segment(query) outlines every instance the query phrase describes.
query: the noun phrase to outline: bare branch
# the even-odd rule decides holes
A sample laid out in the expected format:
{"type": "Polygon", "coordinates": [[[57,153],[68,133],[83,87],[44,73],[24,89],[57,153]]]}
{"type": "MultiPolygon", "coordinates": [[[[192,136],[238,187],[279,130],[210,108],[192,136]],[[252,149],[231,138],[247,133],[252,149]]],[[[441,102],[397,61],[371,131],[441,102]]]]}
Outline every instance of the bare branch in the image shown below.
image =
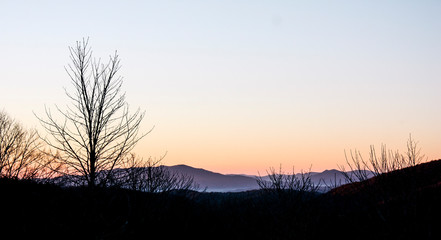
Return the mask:
{"type": "Polygon", "coordinates": [[[88,38],[77,42],[75,47],[69,47],[71,63],[65,69],[71,81],[73,91],[64,90],[71,103],[65,112],[55,105],[58,115],[65,120],[60,122],[47,108],[45,119],[38,117],[42,125],[51,138],[43,138],[45,142],[59,153],[59,158],[69,167],[68,172],[72,174],[81,175],[86,179],[88,185],[93,187],[98,184],[106,185],[107,178],[97,178],[101,171],[106,171],[106,176],[110,176],[113,169],[121,164],[124,158],[145,134],[138,134],[140,124],[145,115],[139,109],[133,114],[129,114],[129,108],[125,100],[125,95],[122,91],[122,78],[117,76],[120,66],[120,61],[117,52],[106,63],[93,59],[88,38]]]}

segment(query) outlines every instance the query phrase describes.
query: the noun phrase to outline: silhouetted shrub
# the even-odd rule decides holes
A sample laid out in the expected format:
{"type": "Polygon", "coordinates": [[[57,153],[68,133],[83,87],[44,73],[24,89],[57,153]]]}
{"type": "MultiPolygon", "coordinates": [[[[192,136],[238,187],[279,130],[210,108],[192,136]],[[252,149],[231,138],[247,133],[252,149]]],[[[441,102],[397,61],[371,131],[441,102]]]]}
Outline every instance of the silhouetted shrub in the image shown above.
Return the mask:
{"type": "Polygon", "coordinates": [[[130,154],[124,162],[121,169],[114,171],[114,177],[118,186],[129,189],[153,193],[162,193],[174,191],[180,191],[180,192],[193,190],[198,190],[198,186],[194,181],[193,177],[183,174],[171,171],[160,164],[163,158],[162,156],[159,160],[154,160],[150,158],[146,160],[139,158],[134,154],[130,154]]]}

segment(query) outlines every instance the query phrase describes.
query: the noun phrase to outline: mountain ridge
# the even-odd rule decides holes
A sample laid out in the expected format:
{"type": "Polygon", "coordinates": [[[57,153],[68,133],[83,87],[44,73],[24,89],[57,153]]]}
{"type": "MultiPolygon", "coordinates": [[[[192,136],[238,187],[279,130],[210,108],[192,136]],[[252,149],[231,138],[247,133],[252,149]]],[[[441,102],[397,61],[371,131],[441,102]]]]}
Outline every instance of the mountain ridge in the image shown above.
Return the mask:
{"type": "MultiPolygon", "coordinates": [[[[259,189],[259,185],[257,183],[257,179],[260,178],[263,180],[269,180],[268,175],[262,176],[239,174],[222,174],[201,168],[197,168],[183,164],[179,164],[177,165],[168,166],[162,165],[166,168],[171,171],[181,174],[193,177],[195,183],[199,185],[200,189],[210,192],[236,192],[254,190],[259,189]]],[[[329,190],[329,186],[339,186],[346,183],[345,173],[335,169],[328,170],[325,170],[321,172],[310,172],[309,176],[314,184],[319,186],[322,192],[329,190]]],[[[300,172],[295,175],[300,177],[300,172]]],[[[346,172],[350,174],[352,172],[346,172]]]]}
{"type": "Polygon", "coordinates": [[[223,174],[215,172],[200,168],[197,168],[182,164],[177,165],[169,166],[163,166],[171,171],[175,172],[189,176],[192,176],[196,184],[198,184],[201,190],[205,190],[211,192],[232,192],[245,191],[249,190],[258,189],[258,185],[255,178],[241,175],[237,175],[223,174]]]}

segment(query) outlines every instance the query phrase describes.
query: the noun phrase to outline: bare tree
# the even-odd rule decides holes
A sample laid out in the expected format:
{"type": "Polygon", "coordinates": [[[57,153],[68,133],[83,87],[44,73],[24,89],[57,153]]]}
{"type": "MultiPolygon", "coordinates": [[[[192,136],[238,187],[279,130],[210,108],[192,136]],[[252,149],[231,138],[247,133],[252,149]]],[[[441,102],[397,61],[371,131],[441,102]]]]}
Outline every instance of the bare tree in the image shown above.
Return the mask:
{"type": "Polygon", "coordinates": [[[282,171],[281,165],[278,172],[272,166],[267,172],[267,177],[258,176],[257,181],[260,188],[261,189],[269,192],[274,193],[278,196],[292,195],[301,196],[305,193],[316,193],[319,189],[319,184],[315,184],[312,180],[310,172],[304,172],[302,171],[296,175],[293,168],[292,173],[286,173],[282,171]]]}
{"type": "Polygon", "coordinates": [[[129,114],[129,107],[125,100],[125,93],[122,93],[122,77],[117,76],[120,66],[120,61],[116,52],[105,64],[92,58],[92,52],[87,40],[77,41],[75,48],[69,46],[71,62],[65,69],[70,78],[73,88],[72,92],[64,90],[71,102],[64,111],[56,105],[56,110],[64,120],[60,119],[53,115],[49,108],[45,108],[46,118],[37,117],[50,136],[42,139],[59,153],[57,157],[66,165],[68,174],[81,176],[88,186],[105,185],[112,173],[113,169],[119,165],[136,144],[145,134],[138,135],[139,126],[145,114],[138,109],[134,114],[129,114]],[[105,174],[98,174],[105,171],[105,174]]]}
{"type": "Polygon", "coordinates": [[[13,178],[25,178],[27,179],[36,177],[43,166],[42,160],[44,156],[40,150],[42,144],[40,142],[36,130],[27,130],[23,128],[21,124],[11,118],[4,112],[0,112],[0,177],[13,178]]]}
{"type": "Polygon", "coordinates": [[[347,183],[357,182],[366,180],[372,176],[370,175],[372,175],[368,169],[368,164],[363,158],[360,152],[361,151],[356,150],[352,151],[351,149],[350,154],[351,158],[349,159],[345,150],[345,154],[346,162],[349,167],[349,170],[347,171],[344,165],[339,166],[339,168],[343,174],[345,178],[347,183]]]}

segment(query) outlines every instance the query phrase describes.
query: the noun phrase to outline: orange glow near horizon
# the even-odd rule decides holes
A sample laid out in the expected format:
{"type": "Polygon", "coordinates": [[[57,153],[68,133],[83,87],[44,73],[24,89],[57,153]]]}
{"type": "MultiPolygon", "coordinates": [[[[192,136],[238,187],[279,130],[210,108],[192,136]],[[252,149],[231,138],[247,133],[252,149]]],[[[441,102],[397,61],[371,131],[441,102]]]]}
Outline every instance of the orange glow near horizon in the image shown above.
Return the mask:
{"type": "MultiPolygon", "coordinates": [[[[178,124],[172,120],[177,118],[173,116],[161,116],[151,119],[147,117],[143,121],[141,132],[147,132],[156,122],[154,130],[138,143],[133,152],[144,158],[159,158],[165,154],[162,164],[167,165],[183,164],[225,174],[236,174],[265,175],[267,170],[271,167],[277,168],[281,165],[284,171],[289,172],[294,168],[295,172],[306,171],[323,171],[327,169],[338,169],[340,165],[346,165],[344,152],[357,149],[367,158],[370,144],[380,149],[381,144],[386,144],[388,149],[395,150],[405,153],[409,133],[401,132],[403,130],[395,126],[389,128],[379,125],[375,122],[362,128],[358,128],[356,124],[345,124],[330,123],[331,118],[317,126],[303,122],[301,126],[295,126],[286,124],[264,126],[264,122],[270,122],[275,120],[261,118],[259,122],[248,123],[237,121],[232,123],[226,118],[219,122],[210,119],[203,124],[189,124],[202,116],[193,117],[178,124]]],[[[412,134],[412,138],[417,141],[422,153],[426,156],[428,161],[441,158],[439,148],[441,141],[436,133],[441,133],[441,127],[429,122],[426,126],[419,126],[412,134]]],[[[9,111],[5,109],[8,113],[29,128],[36,127],[40,132],[44,133],[32,112],[24,114],[16,109],[9,111]]],[[[157,115],[157,109],[153,108],[147,115],[157,115]]]]}
{"type": "Polygon", "coordinates": [[[41,135],[45,134],[34,114],[44,116],[46,106],[53,110],[56,103],[63,111],[71,103],[65,93],[73,87],[65,70],[70,63],[68,47],[83,37],[90,37],[90,44],[95,58],[105,59],[117,49],[122,67],[118,73],[123,78],[122,91],[132,113],[138,109],[147,112],[139,132],[147,132],[154,126],[154,130],[138,143],[133,152],[144,158],[167,156],[162,160],[165,165],[184,164],[226,174],[265,174],[266,169],[281,166],[287,171],[336,169],[345,163],[344,150],[358,149],[367,156],[371,144],[379,148],[383,142],[389,149],[405,151],[409,133],[418,142],[422,152],[429,160],[441,158],[441,67],[441,1],[319,1],[246,1],[239,3],[232,1],[135,1],[128,4],[122,1],[115,1],[105,6],[97,1],[89,1],[86,8],[74,1],[60,3],[53,0],[41,5],[38,1],[29,1],[24,12],[21,1],[2,1],[1,30],[0,47],[2,54],[0,61],[1,82],[0,107],[28,128],[37,128],[41,135]]]}
{"type": "MultiPolygon", "coordinates": [[[[161,142],[153,144],[153,139],[147,143],[141,143],[135,150],[141,156],[147,156],[158,157],[167,154],[162,163],[166,165],[172,165],[183,164],[225,174],[234,174],[265,175],[267,170],[271,167],[277,168],[281,166],[283,171],[290,172],[294,169],[295,172],[306,171],[310,170],[318,172],[331,169],[339,169],[339,166],[346,165],[344,150],[348,153],[352,150],[356,149],[360,151],[367,160],[369,149],[371,144],[367,138],[345,144],[345,138],[339,141],[336,139],[331,140],[327,139],[312,141],[272,141],[252,141],[252,139],[244,139],[242,145],[239,141],[234,141],[219,143],[212,140],[204,142],[194,139],[190,140],[188,139],[180,143],[164,144],[171,147],[167,150],[160,146],[161,142]]],[[[418,143],[422,153],[426,156],[428,161],[439,159],[439,148],[436,144],[436,138],[432,141],[425,141],[421,142],[413,137],[418,143]]],[[[379,150],[382,143],[386,144],[387,148],[393,150],[399,150],[403,155],[406,151],[406,143],[407,139],[403,137],[402,141],[396,142],[381,142],[372,144],[379,150]]]]}

